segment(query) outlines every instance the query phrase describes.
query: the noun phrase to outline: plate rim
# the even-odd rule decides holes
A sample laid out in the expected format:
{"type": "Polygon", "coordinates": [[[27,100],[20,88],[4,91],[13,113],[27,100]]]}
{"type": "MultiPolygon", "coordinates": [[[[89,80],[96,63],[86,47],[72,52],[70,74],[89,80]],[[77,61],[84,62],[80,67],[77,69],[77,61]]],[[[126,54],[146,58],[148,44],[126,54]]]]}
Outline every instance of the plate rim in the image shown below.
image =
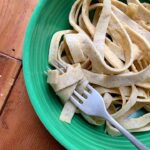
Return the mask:
{"type": "Polygon", "coordinates": [[[47,120],[44,116],[44,114],[41,108],[38,103],[36,96],[35,92],[34,94],[34,89],[31,83],[30,84],[31,78],[29,61],[25,61],[28,60],[30,53],[30,46],[32,35],[34,28],[35,25],[40,13],[42,10],[47,0],[39,0],[39,1],[35,7],[30,18],[28,22],[28,24],[26,28],[24,39],[23,48],[23,57],[22,55],[23,69],[24,79],[26,88],[29,98],[30,101],[38,117],[44,126],[47,130],[61,145],[67,149],[75,150],[76,148],[67,140],[58,132],[56,128],[49,124],[48,126],[46,119],[47,120]]]}

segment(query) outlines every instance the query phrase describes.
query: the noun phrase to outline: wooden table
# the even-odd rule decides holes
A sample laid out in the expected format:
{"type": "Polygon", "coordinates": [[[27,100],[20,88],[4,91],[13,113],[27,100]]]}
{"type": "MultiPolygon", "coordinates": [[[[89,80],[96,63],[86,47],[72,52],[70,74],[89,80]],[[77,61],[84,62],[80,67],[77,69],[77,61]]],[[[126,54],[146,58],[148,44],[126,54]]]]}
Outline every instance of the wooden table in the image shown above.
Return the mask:
{"type": "Polygon", "coordinates": [[[22,70],[22,49],[25,31],[27,25],[32,12],[36,5],[39,0],[0,0],[0,150],[31,150],[29,149],[36,150],[60,150],[64,149],[48,132],[44,127],[38,118],[33,109],[31,105],[25,88],[22,70]]]}

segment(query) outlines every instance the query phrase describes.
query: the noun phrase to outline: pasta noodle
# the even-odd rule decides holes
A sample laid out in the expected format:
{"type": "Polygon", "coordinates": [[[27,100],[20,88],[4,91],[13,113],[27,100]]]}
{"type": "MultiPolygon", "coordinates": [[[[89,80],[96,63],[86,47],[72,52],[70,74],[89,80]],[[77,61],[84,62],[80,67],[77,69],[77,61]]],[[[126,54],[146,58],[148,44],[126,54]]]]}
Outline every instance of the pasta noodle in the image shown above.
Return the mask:
{"type": "MultiPolygon", "coordinates": [[[[101,125],[105,123],[104,118],[88,116],[76,108],[77,107],[68,100],[75,89],[76,89],[81,95],[89,82],[102,96],[107,109],[112,116],[124,127],[131,132],[138,132],[150,130],[150,31],[150,4],[144,3],[140,3],[139,0],[128,0],[128,5],[116,0],[106,0],[94,2],[91,0],[76,0],[71,9],[69,16],[69,21],[73,29],[55,32],[51,41],[49,53],[49,63],[57,69],[52,70],[48,69],[48,77],[47,81],[52,87],[61,100],[64,106],[60,116],[60,120],[70,123],[75,113],[79,113],[90,123],[96,125],[101,125]],[[143,110],[144,114],[136,117],[130,117],[139,110],[143,110]],[[56,62],[60,61],[61,66],[56,62]],[[63,73],[60,73],[61,69],[63,73]]],[[[112,136],[116,136],[120,134],[120,132],[106,121],[106,132],[112,136]]]]}

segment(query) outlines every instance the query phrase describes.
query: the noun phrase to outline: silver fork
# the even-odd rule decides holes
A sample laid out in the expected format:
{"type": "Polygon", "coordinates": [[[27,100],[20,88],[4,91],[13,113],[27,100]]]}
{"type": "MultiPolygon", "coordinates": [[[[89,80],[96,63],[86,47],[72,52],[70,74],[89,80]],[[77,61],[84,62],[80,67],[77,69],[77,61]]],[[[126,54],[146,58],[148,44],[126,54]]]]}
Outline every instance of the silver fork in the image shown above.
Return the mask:
{"type": "MultiPolygon", "coordinates": [[[[82,111],[86,114],[91,116],[95,116],[104,118],[106,120],[116,128],[125,136],[130,140],[132,144],[133,144],[140,150],[150,150],[149,148],[148,148],[143,144],[134,136],[118,123],[108,112],[105,106],[105,105],[104,101],[102,97],[93,87],[88,84],[87,87],[88,91],[86,90],[85,89],[83,95],[85,96],[80,95],[75,89],[70,99],[72,102],[74,104],[82,111]]],[[[61,68],[66,69],[58,60],[57,63],[58,65],[55,66],[60,72],[60,73],[64,73],[64,71],[57,66],[59,65],[61,68]]]]}

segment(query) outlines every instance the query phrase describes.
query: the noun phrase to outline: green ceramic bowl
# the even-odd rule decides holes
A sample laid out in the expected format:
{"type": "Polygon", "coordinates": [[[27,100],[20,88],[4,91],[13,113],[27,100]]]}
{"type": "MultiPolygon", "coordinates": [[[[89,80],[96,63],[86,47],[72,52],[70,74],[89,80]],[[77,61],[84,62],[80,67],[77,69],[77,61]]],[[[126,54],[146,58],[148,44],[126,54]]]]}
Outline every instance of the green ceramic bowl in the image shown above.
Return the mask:
{"type": "MultiPolygon", "coordinates": [[[[108,150],[124,150],[128,149],[132,150],[136,148],[123,136],[117,137],[112,137],[104,133],[104,126],[96,127],[89,124],[79,115],[75,115],[74,119],[73,119],[71,124],[67,124],[59,120],[59,116],[63,107],[54,92],[51,88],[46,82],[47,77],[44,75],[44,71],[46,71],[48,66],[48,57],[49,47],[52,35],[57,31],[70,28],[68,17],[69,12],[74,0],[40,0],[35,10],[34,11],[28,26],[26,33],[24,45],[23,62],[23,66],[25,81],[28,93],[32,104],[37,114],[44,125],[51,134],[66,148],[72,150],[108,150]]],[[[150,132],[144,132],[142,133],[135,134],[143,143],[150,147],[150,132]]]]}

